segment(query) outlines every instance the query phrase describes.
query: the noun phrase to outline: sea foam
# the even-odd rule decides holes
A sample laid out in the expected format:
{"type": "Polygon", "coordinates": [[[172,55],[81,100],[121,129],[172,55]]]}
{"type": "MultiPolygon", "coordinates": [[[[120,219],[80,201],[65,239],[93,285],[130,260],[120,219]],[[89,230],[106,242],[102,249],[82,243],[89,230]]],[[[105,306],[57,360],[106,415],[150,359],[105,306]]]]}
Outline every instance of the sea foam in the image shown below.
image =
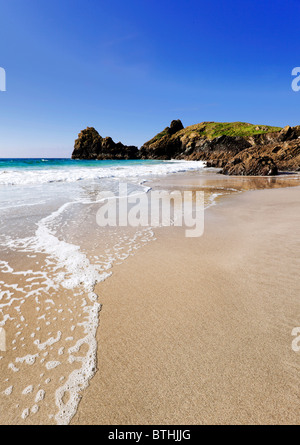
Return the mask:
{"type": "Polygon", "coordinates": [[[144,176],[156,176],[179,172],[194,171],[204,168],[206,164],[202,161],[161,161],[156,163],[141,163],[118,165],[114,166],[112,165],[100,167],[96,165],[87,167],[76,167],[76,163],[73,167],[47,168],[33,169],[19,169],[13,168],[0,171],[0,184],[5,185],[29,185],[59,182],[73,182],[85,180],[94,180],[108,178],[116,178],[125,180],[130,177],[133,178],[144,176]]]}

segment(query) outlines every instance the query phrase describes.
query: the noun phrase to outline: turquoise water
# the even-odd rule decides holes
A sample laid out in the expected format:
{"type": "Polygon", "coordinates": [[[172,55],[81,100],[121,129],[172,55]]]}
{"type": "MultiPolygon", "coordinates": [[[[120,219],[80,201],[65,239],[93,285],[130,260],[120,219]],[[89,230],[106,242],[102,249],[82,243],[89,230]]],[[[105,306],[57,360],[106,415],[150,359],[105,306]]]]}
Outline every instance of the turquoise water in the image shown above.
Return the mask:
{"type": "Polygon", "coordinates": [[[129,178],[139,178],[143,179],[146,176],[160,175],[201,169],[204,164],[200,161],[168,161],[146,160],[120,160],[122,161],[110,160],[100,161],[61,159],[52,159],[43,158],[39,159],[0,159],[0,185],[9,185],[20,186],[41,184],[59,182],[66,182],[71,183],[84,180],[88,181],[109,178],[118,178],[125,181],[129,178]]]}
{"type": "Polygon", "coordinates": [[[0,169],[15,168],[25,168],[29,169],[33,168],[38,169],[59,168],[63,168],[67,167],[70,168],[93,167],[95,168],[100,167],[105,167],[107,168],[118,165],[121,166],[125,166],[133,165],[131,166],[146,165],[154,165],[159,164],[163,161],[151,160],[74,160],[67,158],[0,158],[0,169]]]}

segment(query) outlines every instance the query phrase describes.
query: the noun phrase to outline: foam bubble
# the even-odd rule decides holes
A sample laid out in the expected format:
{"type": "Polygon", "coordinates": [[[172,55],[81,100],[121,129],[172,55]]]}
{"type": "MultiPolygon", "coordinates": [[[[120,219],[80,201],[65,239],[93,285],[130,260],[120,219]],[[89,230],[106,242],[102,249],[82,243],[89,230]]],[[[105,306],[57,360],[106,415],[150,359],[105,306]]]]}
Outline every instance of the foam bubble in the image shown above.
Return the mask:
{"type": "Polygon", "coordinates": [[[31,413],[34,414],[36,414],[39,410],[39,406],[38,405],[34,405],[31,409],[31,413]]]}
{"type": "Polygon", "coordinates": [[[25,388],[22,392],[23,395],[27,395],[33,392],[33,385],[29,385],[29,386],[25,388]]]}
{"type": "Polygon", "coordinates": [[[44,399],[45,395],[45,391],[41,389],[41,390],[38,391],[35,398],[35,402],[38,403],[42,401],[44,399]]]}
{"type": "Polygon", "coordinates": [[[46,367],[48,370],[53,369],[61,365],[61,362],[57,361],[50,361],[46,363],[46,367]]]}
{"type": "Polygon", "coordinates": [[[7,388],[3,393],[3,394],[8,396],[12,394],[13,390],[13,386],[11,386],[7,388]]]}
{"type": "Polygon", "coordinates": [[[34,341],[34,344],[36,344],[39,350],[44,350],[48,347],[46,346],[51,346],[56,343],[59,342],[62,336],[62,334],[60,330],[59,332],[58,330],[57,335],[54,339],[54,337],[49,338],[48,340],[43,343],[40,343],[40,341],[38,339],[34,341]]]}
{"type": "Polygon", "coordinates": [[[19,369],[16,367],[15,366],[13,363],[10,363],[8,366],[9,369],[12,369],[13,372],[19,372],[19,369]]]}
{"type": "Polygon", "coordinates": [[[36,359],[39,355],[40,354],[35,354],[33,355],[29,354],[25,356],[20,358],[18,357],[16,358],[16,362],[19,363],[24,363],[24,362],[28,365],[32,366],[35,363],[36,359]]]}

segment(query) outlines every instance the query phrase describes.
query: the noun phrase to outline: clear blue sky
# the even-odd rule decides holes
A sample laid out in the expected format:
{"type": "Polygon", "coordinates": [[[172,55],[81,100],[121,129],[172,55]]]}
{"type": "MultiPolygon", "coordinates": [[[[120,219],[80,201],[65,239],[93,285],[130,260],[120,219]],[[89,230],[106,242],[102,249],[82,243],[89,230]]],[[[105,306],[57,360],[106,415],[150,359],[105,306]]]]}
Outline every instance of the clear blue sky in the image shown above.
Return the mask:
{"type": "Polygon", "coordinates": [[[7,92],[0,92],[0,157],[70,157],[78,131],[88,126],[94,126],[102,136],[111,136],[114,140],[139,146],[169,124],[171,120],[180,118],[185,126],[204,121],[241,121],[282,126],[300,124],[300,94],[291,90],[292,68],[300,65],[299,0],[213,0],[178,0],[0,0],[0,67],[5,68],[7,75],[7,92]]]}

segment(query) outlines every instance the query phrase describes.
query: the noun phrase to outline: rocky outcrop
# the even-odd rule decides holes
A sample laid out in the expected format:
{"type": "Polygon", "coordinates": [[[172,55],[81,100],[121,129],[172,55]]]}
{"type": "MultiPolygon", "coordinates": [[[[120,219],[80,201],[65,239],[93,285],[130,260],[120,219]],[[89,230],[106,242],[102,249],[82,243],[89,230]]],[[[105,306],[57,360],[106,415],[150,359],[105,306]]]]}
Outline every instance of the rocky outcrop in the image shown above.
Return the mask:
{"type": "Polygon", "coordinates": [[[167,134],[172,135],[183,129],[184,129],[184,127],[181,121],[181,120],[177,119],[179,120],[173,120],[170,125],[170,127],[167,127],[165,130],[169,133],[167,134]]]}
{"type": "Polygon", "coordinates": [[[180,120],[172,121],[171,125],[142,146],[140,150],[140,156],[144,159],[179,159],[202,160],[208,161],[212,165],[218,167],[224,167],[228,160],[233,157],[242,150],[252,147],[255,143],[264,143],[259,137],[269,134],[274,130],[280,130],[279,128],[269,127],[259,127],[249,124],[237,122],[235,123],[225,123],[205,122],[184,128],[180,120]],[[251,141],[249,137],[253,137],[251,141]]]}
{"type": "MultiPolygon", "coordinates": [[[[264,145],[255,145],[241,152],[237,155],[230,159],[228,161],[221,171],[221,173],[234,175],[235,174],[260,175],[263,170],[266,175],[274,175],[278,173],[278,171],[300,171],[300,140],[296,133],[292,134],[289,130],[289,136],[285,137],[283,131],[279,136],[275,142],[264,145]],[[252,170],[255,163],[256,165],[256,169],[252,170]],[[266,171],[268,165],[269,167],[268,173],[266,171]],[[290,139],[290,137],[294,137],[297,139],[290,139]]],[[[299,127],[295,127],[297,131],[299,127]]]]}
{"type": "Polygon", "coordinates": [[[272,176],[278,174],[278,170],[277,166],[272,158],[268,156],[252,155],[245,150],[242,154],[239,154],[229,161],[226,165],[221,171],[222,174],[230,175],[265,176],[272,176]]]}
{"type": "Polygon", "coordinates": [[[139,153],[141,159],[154,159],[167,160],[176,158],[181,155],[182,151],[182,146],[181,142],[179,138],[174,138],[170,139],[169,134],[166,134],[156,141],[152,143],[148,147],[146,144],[142,146],[139,153]]]}
{"type": "Polygon", "coordinates": [[[200,141],[193,146],[188,148],[184,151],[183,155],[185,159],[194,160],[202,160],[207,161],[207,165],[219,168],[223,167],[227,163],[229,159],[234,157],[240,152],[246,149],[251,147],[251,144],[246,140],[240,137],[221,136],[211,140],[204,140],[200,141]]]}
{"type": "Polygon", "coordinates": [[[249,137],[248,140],[252,146],[259,145],[266,145],[294,140],[300,137],[300,126],[291,127],[287,126],[277,132],[270,132],[262,134],[257,134],[249,137]]]}
{"type": "Polygon", "coordinates": [[[138,147],[132,146],[128,146],[124,145],[120,142],[116,143],[109,137],[102,138],[96,130],[92,127],[88,127],[80,132],[75,142],[74,150],[72,155],[72,159],[108,160],[115,159],[137,159],[139,155],[138,147]]]}
{"type": "Polygon", "coordinates": [[[174,158],[180,155],[182,151],[182,145],[181,141],[179,137],[172,137],[185,128],[180,120],[173,120],[170,125],[170,127],[167,127],[160,133],[151,140],[145,143],[140,149],[139,154],[141,159],[157,159],[166,160],[174,158]]]}
{"type": "Polygon", "coordinates": [[[247,152],[249,156],[267,156],[273,159],[277,166],[279,171],[300,171],[300,139],[296,138],[298,139],[274,143],[261,146],[254,146],[250,148],[247,152]]]}
{"type": "Polygon", "coordinates": [[[179,120],[174,122],[180,122],[180,130],[170,132],[169,127],[144,144],[140,151],[142,159],[171,159],[202,160],[207,162],[207,166],[220,168],[222,174],[237,175],[276,175],[279,170],[300,171],[300,126],[292,127],[287,126],[283,129],[265,126],[256,126],[245,123],[223,123],[207,122],[184,128],[179,120]]]}
{"type": "Polygon", "coordinates": [[[78,135],[78,139],[76,139],[72,156],[72,159],[97,159],[97,155],[99,151],[101,144],[102,139],[97,131],[92,127],[87,127],[86,129],[81,131],[78,135]]]}
{"type": "Polygon", "coordinates": [[[81,132],[75,142],[75,146],[72,159],[154,159],[167,160],[172,159],[201,160],[206,161],[208,167],[216,167],[221,169],[221,173],[229,175],[259,175],[266,176],[275,175],[280,171],[300,171],[300,126],[280,128],[263,126],[257,126],[241,122],[227,123],[204,122],[199,124],[184,128],[180,120],[173,120],[170,125],[145,144],[139,150],[134,146],[125,146],[121,142],[115,143],[110,137],[102,138],[93,127],[89,127],[81,132]]]}

